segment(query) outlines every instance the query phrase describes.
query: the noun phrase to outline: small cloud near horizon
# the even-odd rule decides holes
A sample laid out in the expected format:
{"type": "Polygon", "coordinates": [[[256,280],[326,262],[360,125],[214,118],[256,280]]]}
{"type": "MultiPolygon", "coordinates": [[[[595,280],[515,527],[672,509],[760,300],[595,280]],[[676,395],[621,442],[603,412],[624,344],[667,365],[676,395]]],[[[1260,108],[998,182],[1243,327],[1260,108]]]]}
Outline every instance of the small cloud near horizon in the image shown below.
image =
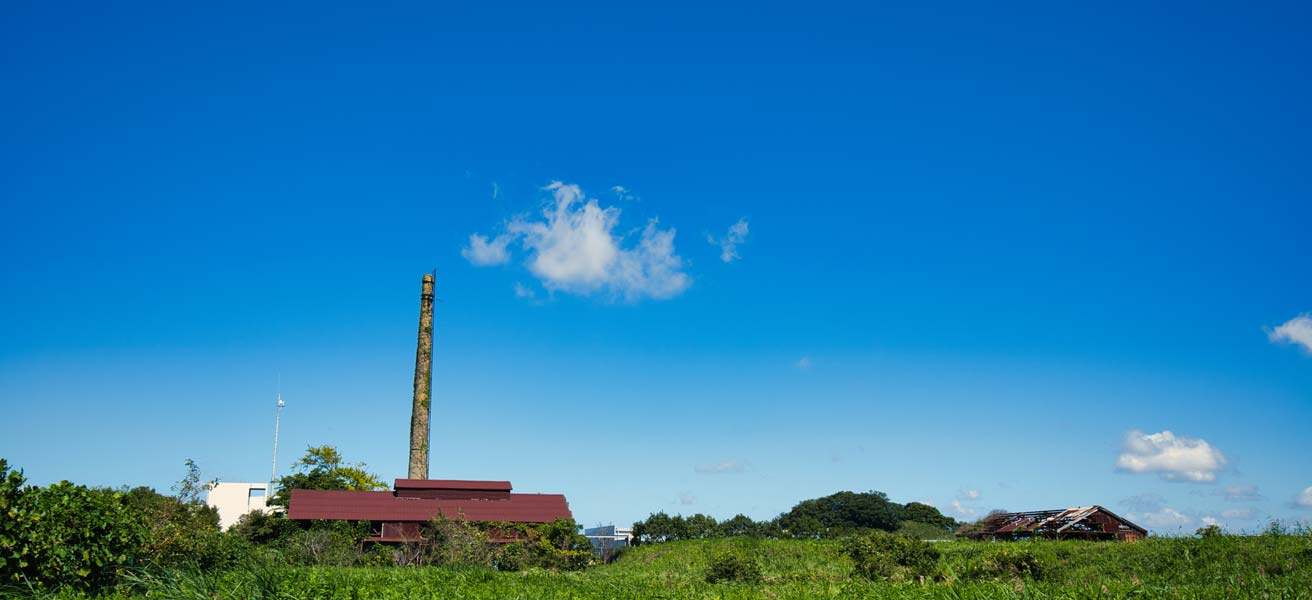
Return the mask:
{"type": "Polygon", "coordinates": [[[804,356],[796,360],[795,367],[800,370],[806,371],[811,369],[813,365],[813,360],[808,356],[804,356]]]}

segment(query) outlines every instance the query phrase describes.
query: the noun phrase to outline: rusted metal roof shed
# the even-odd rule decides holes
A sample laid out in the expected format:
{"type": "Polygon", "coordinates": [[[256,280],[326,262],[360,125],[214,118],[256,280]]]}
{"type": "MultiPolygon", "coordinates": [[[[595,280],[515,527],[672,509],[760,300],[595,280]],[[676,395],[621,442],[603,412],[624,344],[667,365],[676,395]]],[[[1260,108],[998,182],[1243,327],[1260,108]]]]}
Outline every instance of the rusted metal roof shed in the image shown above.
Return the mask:
{"type": "Polygon", "coordinates": [[[974,539],[999,540],[1037,538],[1066,539],[1110,539],[1130,541],[1141,539],[1147,536],[1147,530],[1100,506],[1095,505],[1068,509],[992,514],[973,524],[967,525],[957,532],[958,536],[974,539]]]}
{"type": "Polygon", "coordinates": [[[562,519],[572,519],[572,514],[564,496],[557,494],[512,494],[509,481],[429,480],[396,479],[394,491],[357,491],[291,490],[288,518],[296,520],[334,520],[367,521],[373,524],[372,535],[367,541],[384,542],[419,541],[421,525],[438,516],[450,519],[481,522],[544,523],[562,519]]]}

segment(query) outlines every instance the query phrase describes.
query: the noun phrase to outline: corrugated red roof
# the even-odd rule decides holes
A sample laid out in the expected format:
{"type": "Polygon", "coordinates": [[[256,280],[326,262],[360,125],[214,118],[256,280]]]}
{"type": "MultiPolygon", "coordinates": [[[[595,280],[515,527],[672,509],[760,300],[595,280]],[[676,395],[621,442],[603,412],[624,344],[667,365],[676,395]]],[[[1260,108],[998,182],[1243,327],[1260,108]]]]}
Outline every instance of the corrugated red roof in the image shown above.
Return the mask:
{"type": "Polygon", "coordinates": [[[510,491],[512,487],[509,481],[456,480],[409,479],[396,479],[394,489],[441,489],[464,490],[497,491],[510,491]]]}
{"type": "Polygon", "coordinates": [[[565,497],[557,494],[509,494],[508,499],[498,500],[472,499],[437,499],[398,497],[393,492],[381,491],[373,492],[353,491],[292,490],[287,518],[303,520],[426,521],[439,515],[452,519],[476,521],[496,521],[545,523],[560,519],[571,519],[572,515],[565,497]]]}

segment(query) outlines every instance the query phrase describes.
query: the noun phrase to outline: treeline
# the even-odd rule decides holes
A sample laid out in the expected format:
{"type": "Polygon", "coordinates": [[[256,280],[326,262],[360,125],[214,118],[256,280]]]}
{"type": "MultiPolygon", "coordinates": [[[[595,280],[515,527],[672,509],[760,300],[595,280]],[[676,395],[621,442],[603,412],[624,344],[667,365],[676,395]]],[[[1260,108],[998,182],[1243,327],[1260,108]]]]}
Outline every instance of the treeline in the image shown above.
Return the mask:
{"type": "Polygon", "coordinates": [[[921,538],[946,538],[959,524],[930,505],[916,502],[901,504],[890,501],[885,493],[875,491],[860,493],[845,491],[820,498],[802,501],[787,512],[767,521],[756,521],[742,514],[720,521],[703,514],[695,514],[687,517],[659,512],[633,524],[634,544],[694,539],[741,537],[772,538],[808,538],[813,539],[843,537],[855,532],[874,530],[900,533],[921,538]]]}
{"type": "MultiPolygon", "coordinates": [[[[221,531],[217,511],[206,505],[202,497],[214,482],[203,482],[197,465],[188,459],[184,476],[167,495],[146,487],[111,489],[77,485],[66,481],[43,487],[28,485],[22,471],[12,470],[6,460],[0,458],[0,596],[66,589],[92,593],[132,587],[134,581],[167,571],[217,572],[254,563],[276,566],[481,566],[506,571],[537,567],[558,570],[579,569],[593,561],[592,546],[570,519],[533,526],[511,523],[481,523],[436,519],[422,527],[423,543],[385,545],[368,543],[368,522],[291,521],[280,511],[248,513],[229,531],[221,531]],[[493,543],[492,535],[516,538],[512,543],[493,543]]],[[[270,501],[285,506],[287,489],[377,489],[382,483],[361,464],[346,463],[333,447],[310,448],[270,501]]]]}

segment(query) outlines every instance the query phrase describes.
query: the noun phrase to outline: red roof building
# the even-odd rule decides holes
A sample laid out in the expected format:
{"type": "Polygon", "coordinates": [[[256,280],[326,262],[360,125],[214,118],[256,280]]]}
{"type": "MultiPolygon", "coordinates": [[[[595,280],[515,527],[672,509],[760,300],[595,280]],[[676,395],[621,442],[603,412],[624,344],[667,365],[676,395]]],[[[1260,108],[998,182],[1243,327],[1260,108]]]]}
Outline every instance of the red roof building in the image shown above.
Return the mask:
{"type": "Polygon", "coordinates": [[[440,515],[448,519],[482,522],[548,523],[559,519],[573,519],[565,496],[557,494],[514,494],[509,481],[432,480],[396,479],[394,491],[356,491],[292,490],[287,515],[293,520],[334,520],[367,521],[372,524],[371,535],[367,541],[382,542],[420,541],[421,525],[440,515]]]}

